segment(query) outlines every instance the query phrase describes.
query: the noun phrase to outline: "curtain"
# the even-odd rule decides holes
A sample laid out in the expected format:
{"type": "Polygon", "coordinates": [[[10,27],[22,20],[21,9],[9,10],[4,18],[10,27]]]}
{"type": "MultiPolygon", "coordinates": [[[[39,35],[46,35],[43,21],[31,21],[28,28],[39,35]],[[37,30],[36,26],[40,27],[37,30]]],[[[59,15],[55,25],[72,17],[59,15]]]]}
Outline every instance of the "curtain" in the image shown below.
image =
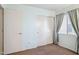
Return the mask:
{"type": "Polygon", "coordinates": [[[78,10],[76,8],[75,10],[69,11],[68,14],[69,14],[72,25],[77,35],[77,54],[79,51],[79,30],[78,21],[78,17],[79,15],[77,13],[78,10]]]}
{"type": "Polygon", "coordinates": [[[53,42],[54,44],[58,44],[59,40],[59,37],[58,33],[61,27],[61,25],[63,21],[64,13],[61,14],[57,15],[56,14],[55,25],[54,33],[53,36],[54,34],[53,38],[53,42]]]}

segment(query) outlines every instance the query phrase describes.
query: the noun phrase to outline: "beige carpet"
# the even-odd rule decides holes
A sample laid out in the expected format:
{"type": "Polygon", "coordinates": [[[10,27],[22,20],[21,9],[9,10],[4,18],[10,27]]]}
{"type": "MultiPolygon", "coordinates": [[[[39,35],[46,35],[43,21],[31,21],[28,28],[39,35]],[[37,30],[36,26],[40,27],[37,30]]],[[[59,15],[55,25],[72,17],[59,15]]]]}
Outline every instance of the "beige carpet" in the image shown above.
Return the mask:
{"type": "Polygon", "coordinates": [[[50,44],[48,45],[42,46],[40,47],[27,50],[19,52],[13,53],[10,55],[77,55],[77,54],[69,50],[56,45],[50,44]]]}

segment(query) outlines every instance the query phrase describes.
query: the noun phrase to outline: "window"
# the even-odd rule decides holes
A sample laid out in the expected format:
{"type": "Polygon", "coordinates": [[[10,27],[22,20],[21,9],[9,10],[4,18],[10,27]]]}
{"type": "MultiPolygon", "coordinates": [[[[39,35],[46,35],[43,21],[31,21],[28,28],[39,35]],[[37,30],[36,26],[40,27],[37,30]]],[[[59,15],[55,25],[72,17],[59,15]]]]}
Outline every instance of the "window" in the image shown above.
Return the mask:
{"type": "Polygon", "coordinates": [[[60,29],[59,34],[69,34],[76,35],[76,34],[73,28],[68,14],[66,13],[63,18],[63,21],[60,29]]]}
{"type": "Polygon", "coordinates": [[[67,15],[64,15],[63,20],[59,33],[62,34],[67,34],[67,15]]]}

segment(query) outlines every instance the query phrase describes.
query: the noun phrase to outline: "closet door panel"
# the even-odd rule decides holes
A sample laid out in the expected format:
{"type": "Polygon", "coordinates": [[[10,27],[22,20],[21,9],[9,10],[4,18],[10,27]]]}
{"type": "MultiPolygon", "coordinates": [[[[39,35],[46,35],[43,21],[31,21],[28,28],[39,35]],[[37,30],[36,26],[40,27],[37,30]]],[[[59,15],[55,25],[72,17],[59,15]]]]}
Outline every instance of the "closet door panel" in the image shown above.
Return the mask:
{"type": "Polygon", "coordinates": [[[22,47],[21,41],[22,43],[21,38],[22,33],[21,30],[21,15],[20,11],[13,9],[5,9],[4,12],[5,13],[4,18],[5,18],[4,23],[5,23],[4,26],[5,30],[4,28],[4,53],[6,54],[15,52],[20,51],[21,51],[22,47]]]}

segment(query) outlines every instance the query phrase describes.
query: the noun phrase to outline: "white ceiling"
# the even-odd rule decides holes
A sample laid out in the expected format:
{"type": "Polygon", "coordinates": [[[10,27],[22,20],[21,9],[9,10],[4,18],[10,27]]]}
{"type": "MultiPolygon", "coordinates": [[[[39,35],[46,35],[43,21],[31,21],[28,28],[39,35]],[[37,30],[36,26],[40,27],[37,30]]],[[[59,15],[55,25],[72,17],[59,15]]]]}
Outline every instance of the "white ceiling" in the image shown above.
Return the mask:
{"type": "Polygon", "coordinates": [[[45,9],[57,11],[62,9],[65,8],[66,8],[72,5],[73,4],[29,4],[29,6],[37,7],[40,8],[44,8],[45,9]]]}

